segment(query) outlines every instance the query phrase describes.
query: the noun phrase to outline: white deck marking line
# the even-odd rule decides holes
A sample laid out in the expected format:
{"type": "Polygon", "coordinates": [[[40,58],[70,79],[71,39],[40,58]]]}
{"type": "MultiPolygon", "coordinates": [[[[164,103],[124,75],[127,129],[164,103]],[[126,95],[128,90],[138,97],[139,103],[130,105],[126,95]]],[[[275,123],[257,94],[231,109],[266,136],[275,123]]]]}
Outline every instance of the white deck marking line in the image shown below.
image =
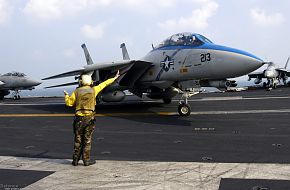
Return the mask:
{"type": "MultiPolygon", "coordinates": [[[[258,114],[277,113],[290,113],[290,109],[280,109],[276,110],[242,110],[222,111],[208,111],[192,112],[191,115],[218,115],[237,114],[258,114]]],[[[151,113],[153,112],[147,113],[117,113],[99,114],[95,114],[96,117],[112,117],[117,116],[115,117],[122,116],[147,116],[158,115],[162,116],[173,115],[178,115],[178,113],[176,112],[159,112],[151,113]]],[[[74,114],[70,114],[61,113],[57,114],[0,114],[0,118],[11,117],[70,117],[74,116],[74,114]]]]}
{"type": "MultiPolygon", "coordinates": [[[[194,99],[190,99],[188,100],[189,102],[202,101],[226,101],[245,100],[258,100],[277,99],[290,99],[290,96],[274,96],[256,97],[248,97],[236,96],[232,96],[230,97],[207,97],[194,99]]],[[[9,106],[35,106],[58,105],[64,105],[64,102],[58,102],[40,103],[5,103],[1,102],[0,105],[9,106]]],[[[161,100],[151,100],[137,101],[139,100],[133,101],[129,100],[131,101],[127,101],[131,103],[134,102],[155,103],[162,102],[161,100]]],[[[179,100],[175,99],[174,98],[173,102],[179,102],[179,100]]],[[[105,105],[104,103],[103,105],[105,105]]]]}
{"type": "Polygon", "coordinates": [[[283,97],[277,96],[269,97],[271,96],[267,97],[248,97],[236,96],[234,97],[212,97],[197,99],[187,100],[190,101],[226,101],[243,100],[259,100],[276,99],[290,99],[290,96],[283,97]]]}

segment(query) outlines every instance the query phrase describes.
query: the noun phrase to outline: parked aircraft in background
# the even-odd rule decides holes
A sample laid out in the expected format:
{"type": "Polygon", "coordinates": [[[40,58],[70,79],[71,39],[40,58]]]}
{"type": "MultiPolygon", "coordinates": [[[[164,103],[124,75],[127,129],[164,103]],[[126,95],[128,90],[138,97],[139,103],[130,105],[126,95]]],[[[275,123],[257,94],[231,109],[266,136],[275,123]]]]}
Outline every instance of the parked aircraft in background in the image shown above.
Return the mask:
{"type": "MultiPolygon", "coordinates": [[[[141,98],[143,94],[152,99],[162,99],[166,103],[170,103],[172,98],[179,93],[183,94],[178,110],[180,115],[190,115],[191,109],[186,99],[194,94],[193,85],[203,86],[226,87],[237,85],[233,82],[226,79],[245,75],[257,69],[263,65],[263,61],[259,58],[247,52],[215,44],[207,38],[202,35],[193,33],[179,33],[169,37],[151,50],[146,56],[140,59],[130,60],[125,44],[121,45],[123,56],[123,61],[117,61],[97,63],[94,64],[84,44],[82,46],[85,52],[88,65],[84,66],[83,68],[48,77],[43,80],[74,76],[77,78],[82,74],[91,74],[94,81],[99,82],[103,81],[110,77],[119,69],[122,75],[115,83],[104,90],[101,95],[103,101],[122,101],[125,96],[124,90],[128,90],[141,98]]],[[[77,82],[52,86],[55,87],[77,84],[77,82]]]]}
{"type": "Polygon", "coordinates": [[[264,87],[272,88],[276,88],[277,84],[282,81],[285,85],[287,84],[287,80],[290,75],[290,72],[287,68],[289,61],[290,57],[288,57],[288,58],[284,67],[285,68],[279,68],[272,62],[267,63],[268,65],[267,69],[263,70],[265,71],[251,73],[248,75],[250,80],[253,78],[255,78],[254,82],[255,84],[259,84],[261,83],[263,78],[266,78],[267,80],[267,84],[265,81],[263,84],[264,87]]]}
{"type": "Polygon", "coordinates": [[[20,95],[19,94],[20,90],[30,90],[34,89],[34,87],[42,83],[29,78],[25,76],[25,74],[17,72],[12,72],[14,73],[8,73],[0,76],[0,100],[3,100],[6,95],[10,94],[10,91],[14,91],[14,99],[20,99],[20,95]]]}

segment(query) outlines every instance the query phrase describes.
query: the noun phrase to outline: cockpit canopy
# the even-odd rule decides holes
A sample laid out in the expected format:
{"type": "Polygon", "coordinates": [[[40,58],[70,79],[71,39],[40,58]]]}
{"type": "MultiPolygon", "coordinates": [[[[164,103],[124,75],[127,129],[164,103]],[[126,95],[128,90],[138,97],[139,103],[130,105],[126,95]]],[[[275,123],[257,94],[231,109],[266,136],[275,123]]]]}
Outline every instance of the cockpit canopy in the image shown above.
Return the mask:
{"type": "Polygon", "coordinates": [[[27,76],[23,73],[17,72],[10,72],[12,73],[7,73],[2,76],[12,76],[23,77],[27,76]]]}
{"type": "Polygon", "coordinates": [[[179,33],[174,35],[173,35],[168,38],[159,44],[156,48],[160,48],[170,46],[198,46],[202,45],[206,43],[214,43],[205,37],[199,34],[187,33],[179,33]]]}

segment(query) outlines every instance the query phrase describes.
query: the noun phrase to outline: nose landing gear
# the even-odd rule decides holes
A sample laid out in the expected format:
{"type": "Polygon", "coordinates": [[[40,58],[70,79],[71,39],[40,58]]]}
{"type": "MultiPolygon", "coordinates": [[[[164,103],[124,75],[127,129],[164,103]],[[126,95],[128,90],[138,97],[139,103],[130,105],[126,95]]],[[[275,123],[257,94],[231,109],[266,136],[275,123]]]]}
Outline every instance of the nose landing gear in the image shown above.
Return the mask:
{"type": "Polygon", "coordinates": [[[19,90],[15,90],[13,93],[13,99],[15,100],[19,100],[20,98],[19,92],[20,94],[19,90]]]}
{"type": "Polygon", "coordinates": [[[191,113],[191,109],[190,105],[183,102],[179,104],[178,108],[178,112],[180,116],[189,116],[191,113]]]}
{"type": "Polygon", "coordinates": [[[180,89],[180,93],[182,93],[182,95],[181,99],[184,99],[179,101],[178,112],[180,116],[189,116],[191,113],[191,108],[189,104],[188,103],[188,98],[189,98],[194,95],[198,94],[200,92],[196,92],[192,89],[189,90],[191,91],[181,91],[180,89]]]}

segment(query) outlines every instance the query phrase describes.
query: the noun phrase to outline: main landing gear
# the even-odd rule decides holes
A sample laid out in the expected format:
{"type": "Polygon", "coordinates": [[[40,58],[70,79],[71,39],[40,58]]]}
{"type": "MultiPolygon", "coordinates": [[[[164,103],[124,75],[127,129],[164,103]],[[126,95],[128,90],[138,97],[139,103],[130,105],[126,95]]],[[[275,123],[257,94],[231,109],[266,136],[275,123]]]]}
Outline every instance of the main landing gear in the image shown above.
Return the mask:
{"type": "Polygon", "coordinates": [[[13,99],[15,100],[19,100],[20,98],[19,92],[20,94],[19,90],[15,90],[13,93],[13,99]]]}
{"type": "Polygon", "coordinates": [[[182,100],[180,100],[178,108],[178,112],[180,116],[189,116],[191,113],[191,108],[189,104],[188,103],[188,98],[199,93],[200,92],[195,92],[192,90],[188,91],[184,91],[186,92],[180,90],[180,91],[182,94],[182,95],[181,99],[184,99],[182,100]]]}
{"type": "Polygon", "coordinates": [[[279,82],[280,81],[274,78],[272,79],[268,79],[267,83],[265,82],[264,81],[263,86],[265,89],[266,87],[268,91],[271,91],[272,89],[276,89],[279,82]]]}

